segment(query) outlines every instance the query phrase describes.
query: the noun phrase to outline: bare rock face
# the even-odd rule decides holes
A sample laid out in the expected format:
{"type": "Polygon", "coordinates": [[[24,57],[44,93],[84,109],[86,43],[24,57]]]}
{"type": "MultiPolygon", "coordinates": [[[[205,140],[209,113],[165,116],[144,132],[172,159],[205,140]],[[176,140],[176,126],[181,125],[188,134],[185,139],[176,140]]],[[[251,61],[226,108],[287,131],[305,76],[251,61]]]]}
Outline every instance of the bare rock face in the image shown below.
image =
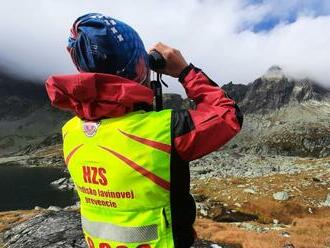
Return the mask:
{"type": "Polygon", "coordinates": [[[268,113],[266,112],[273,109],[277,109],[289,103],[291,98],[290,92],[294,89],[294,83],[286,78],[278,79],[275,80],[273,79],[270,80],[268,79],[259,78],[250,85],[249,89],[246,94],[246,95],[241,104],[242,106],[242,110],[247,113],[254,113],[252,112],[261,113],[268,113]]]}
{"type": "Polygon", "coordinates": [[[228,95],[232,98],[239,103],[243,100],[249,88],[249,86],[248,85],[240,84],[234,84],[231,82],[227,84],[222,86],[222,89],[225,90],[228,95]]]}
{"type": "Polygon", "coordinates": [[[64,211],[50,211],[39,215],[32,219],[16,226],[4,233],[4,242],[7,248],[24,248],[29,247],[40,248],[44,247],[53,248],[58,248],[62,247],[71,248],[87,248],[83,236],[81,229],[80,216],[78,212],[64,211]]]}

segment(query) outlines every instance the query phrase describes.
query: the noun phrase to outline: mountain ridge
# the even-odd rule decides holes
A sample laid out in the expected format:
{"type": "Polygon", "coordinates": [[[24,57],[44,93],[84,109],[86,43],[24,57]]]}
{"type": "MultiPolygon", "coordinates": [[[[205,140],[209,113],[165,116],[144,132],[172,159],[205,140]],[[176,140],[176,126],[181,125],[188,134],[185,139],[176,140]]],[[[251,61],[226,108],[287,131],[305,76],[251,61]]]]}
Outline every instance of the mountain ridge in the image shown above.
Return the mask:
{"type": "MultiPolygon", "coordinates": [[[[286,123],[291,127],[297,125],[308,127],[305,123],[311,123],[321,119],[317,115],[325,115],[325,120],[321,123],[326,123],[328,114],[322,110],[327,108],[322,102],[330,103],[329,99],[330,91],[319,85],[315,82],[307,79],[301,80],[292,79],[284,73],[280,67],[274,66],[269,69],[265,74],[248,85],[228,83],[222,87],[228,94],[235,99],[246,116],[245,126],[239,136],[244,140],[245,130],[251,133],[259,134],[264,136],[266,132],[272,133],[274,123],[286,123]],[[311,101],[315,101],[321,104],[320,107],[309,107],[303,104],[311,101]],[[300,119],[299,123],[289,123],[291,118],[295,119],[300,119]],[[299,113],[303,118],[291,114],[291,112],[299,113]],[[258,118],[248,117],[252,115],[261,115],[258,118]],[[265,123],[262,130],[260,131],[260,123],[265,123]],[[274,118],[279,120],[274,122],[270,120],[274,118]],[[283,111],[277,112],[283,108],[283,111]]],[[[2,103],[0,106],[0,156],[3,156],[32,149],[32,151],[34,146],[42,145],[44,139],[60,132],[62,126],[73,114],[55,109],[50,104],[43,84],[37,84],[27,80],[18,79],[12,76],[8,76],[0,72],[0,95],[2,103]]],[[[194,103],[188,99],[184,99],[178,94],[164,94],[164,107],[177,110],[188,108],[194,108],[194,103]]],[[[259,147],[263,147],[264,143],[259,140],[252,139],[249,135],[249,139],[257,143],[259,147]]],[[[282,131],[275,128],[274,132],[278,135],[282,131]]],[[[303,137],[297,137],[297,142],[302,140],[303,137]]],[[[246,146],[254,147],[250,143],[246,146]]],[[[308,134],[314,130],[306,131],[308,134]]],[[[266,150],[260,148],[254,150],[266,150]]],[[[306,154],[316,154],[307,152],[306,154]]]]}
{"type": "Polygon", "coordinates": [[[29,114],[47,103],[47,97],[46,92],[43,86],[28,80],[19,79],[9,75],[0,72],[0,97],[1,101],[0,110],[0,119],[14,119],[21,118],[29,114]]]}
{"type": "Polygon", "coordinates": [[[309,100],[324,101],[322,100],[329,101],[330,97],[330,90],[322,86],[313,80],[307,79],[295,79],[287,76],[279,66],[272,66],[265,74],[252,82],[246,85],[229,83],[224,85],[222,87],[240,106],[244,113],[249,113],[266,114],[274,110],[279,109],[291,103],[301,103],[309,100]]]}

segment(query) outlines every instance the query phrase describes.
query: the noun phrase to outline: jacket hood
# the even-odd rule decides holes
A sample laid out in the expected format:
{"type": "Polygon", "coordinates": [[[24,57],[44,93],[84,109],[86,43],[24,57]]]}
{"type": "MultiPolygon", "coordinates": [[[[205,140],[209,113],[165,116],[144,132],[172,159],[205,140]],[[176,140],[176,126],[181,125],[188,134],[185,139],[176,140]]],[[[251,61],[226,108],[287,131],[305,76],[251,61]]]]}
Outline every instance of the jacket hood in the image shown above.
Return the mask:
{"type": "Polygon", "coordinates": [[[46,89],[51,102],[52,106],[65,110],[73,111],[76,115],[82,119],[91,120],[95,120],[103,118],[115,117],[119,117],[134,110],[134,106],[141,104],[148,105],[152,105],[153,99],[153,91],[150,89],[136,82],[115,75],[95,73],[78,73],[80,74],[68,75],[60,75],[50,76],[46,82],[46,89]]]}

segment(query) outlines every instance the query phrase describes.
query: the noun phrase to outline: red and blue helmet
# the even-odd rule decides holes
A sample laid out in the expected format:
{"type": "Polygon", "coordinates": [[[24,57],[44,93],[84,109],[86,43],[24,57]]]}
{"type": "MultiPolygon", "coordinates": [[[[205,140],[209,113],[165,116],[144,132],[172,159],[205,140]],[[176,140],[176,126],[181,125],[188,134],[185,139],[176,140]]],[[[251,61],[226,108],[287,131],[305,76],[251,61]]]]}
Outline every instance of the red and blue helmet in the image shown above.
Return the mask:
{"type": "Polygon", "coordinates": [[[90,13],[80,17],[74,22],[68,44],[67,48],[75,65],[79,71],[86,72],[108,73],[120,76],[139,82],[143,82],[147,77],[149,69],[148,56],[143,43],[137,32],[133,28],[126,24],[113,18],[96,13],[90,13]]]}

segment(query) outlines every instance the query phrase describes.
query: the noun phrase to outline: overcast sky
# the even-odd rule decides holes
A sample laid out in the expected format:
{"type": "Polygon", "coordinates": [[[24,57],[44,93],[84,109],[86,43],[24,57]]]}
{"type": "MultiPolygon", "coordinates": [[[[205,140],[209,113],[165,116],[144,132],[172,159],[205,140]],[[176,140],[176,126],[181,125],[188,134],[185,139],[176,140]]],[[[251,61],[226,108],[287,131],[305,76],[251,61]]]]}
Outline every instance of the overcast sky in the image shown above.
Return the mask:
{"type": "MultiPolygon", "coordinates": [[[[91,12],[99,12],[127,22],[137,30],[144,41],[147,48],[158,40],[180,49],[188,61],[203,69],[212,78],[221,85],[230,81],[247,84],[264,73],[270,66],[276,64],[281,66],[290,74],[297,77],[310,77],[330,86],[330,0],[165,0],[99,0],[95,1],[85,0],[30,0],[26,1],[2,0],[0,11],[0,66],[10,70],[19,76],[42,81],[50,74],[76,73],[65,48],[71,25],[78,16],[91,12]]],[[[172,91],[179,89],[171,84],[172,91]]]]}

